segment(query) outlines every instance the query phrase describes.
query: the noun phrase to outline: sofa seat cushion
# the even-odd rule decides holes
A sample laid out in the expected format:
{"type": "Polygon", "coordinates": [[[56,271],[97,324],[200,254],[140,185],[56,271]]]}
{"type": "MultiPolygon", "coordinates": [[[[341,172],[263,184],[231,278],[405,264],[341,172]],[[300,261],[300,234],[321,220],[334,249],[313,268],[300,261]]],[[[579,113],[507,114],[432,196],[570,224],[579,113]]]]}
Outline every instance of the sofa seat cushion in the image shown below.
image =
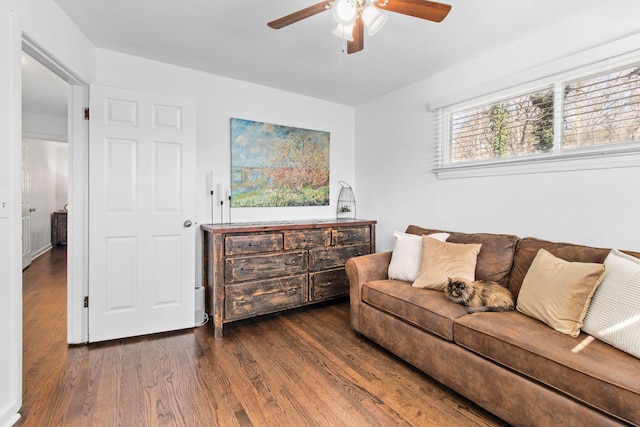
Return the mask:
{"type": "Polygon", "coordinates": [[[454,327],[455,342],[460,345],[480,355],[560,391],[578,400],[631,423],[640,424],[640,375],[636,375],[639,360],[583,333],[576,338],[556,332],[545,324],[516,311],[499,313],[478,313],[456,319],[454,327]]]}
{"type": "Polygon", "coordinates": [[[466,310],[461,306],[446,299],[442,291],[416,288],[407,282],[394,280],[380,280],[365,283],[362,288],[362,301],[378,309],[394,316],[421,329],[453,342],[453,320],[468,314],[466,310]]]}

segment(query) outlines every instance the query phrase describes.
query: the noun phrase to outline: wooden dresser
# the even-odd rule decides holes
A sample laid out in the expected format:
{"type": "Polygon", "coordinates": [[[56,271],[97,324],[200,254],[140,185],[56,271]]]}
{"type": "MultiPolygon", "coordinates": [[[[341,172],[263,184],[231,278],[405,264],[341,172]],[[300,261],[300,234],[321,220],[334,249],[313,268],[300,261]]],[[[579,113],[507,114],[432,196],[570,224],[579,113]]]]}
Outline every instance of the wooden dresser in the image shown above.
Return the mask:
{"type": "Polygon", "coordinates": [[[212,316],[215,337],[222,337],[224,323],[311,304],[348,295],[350,286],[343,266],[349,258],[375,252],[375,221],[354,219],[333,220],[268,222],[202,225],[203,235],[203,283],[206,293],[206,311],[212,316]]]}
{"type": "Polygon", "coordinates": [[[67,211],[56,211],[51,214],[51,243],[53,247],[62,244],[67,244],[67,211]]]}

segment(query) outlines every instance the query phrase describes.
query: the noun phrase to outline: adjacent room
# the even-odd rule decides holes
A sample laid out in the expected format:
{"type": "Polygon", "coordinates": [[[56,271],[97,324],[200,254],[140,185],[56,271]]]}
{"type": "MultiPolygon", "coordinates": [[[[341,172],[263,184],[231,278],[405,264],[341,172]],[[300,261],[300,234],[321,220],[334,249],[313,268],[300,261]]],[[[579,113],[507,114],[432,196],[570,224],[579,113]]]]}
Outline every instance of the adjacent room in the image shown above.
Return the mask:
{"type": "Polygon", "coordinates": [[[640,179],[640,3],[635,0],[426,1],[416,0],[234,1],[12,0],[0,4],[0,288],[0,425],[369,426],[640,425],[640,330],[640,201],[636,187],[640,179]]]}

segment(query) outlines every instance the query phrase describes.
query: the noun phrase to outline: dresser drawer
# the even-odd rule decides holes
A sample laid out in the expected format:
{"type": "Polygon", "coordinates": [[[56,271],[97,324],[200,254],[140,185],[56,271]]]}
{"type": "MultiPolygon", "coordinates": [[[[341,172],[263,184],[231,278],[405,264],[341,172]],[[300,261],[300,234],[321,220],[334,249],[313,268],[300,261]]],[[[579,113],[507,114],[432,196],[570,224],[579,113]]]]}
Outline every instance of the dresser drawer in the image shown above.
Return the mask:
{"type": "Polygon", "coordinates": [[[225,282],[245,281],[272,277],[287,276],[305,272],[308,264],[306,252],[301,251],[291,252],[233,258],[227,258],[225,261],[225,282]]]}
{"type": "Polygon", "coordinates": [[[309,270],[314,271],[339,267],[343,267],[348,259],[354,257],[369,254],[370,252],[370,245],[354,245],[352,246],[339,247],[322,249],[315,249],[309,250],[309,270]]]}
{"type": "Polygon", "coordinates": [[[284,250],[307,249],[321,247],[327,247],[331,245],[331,238],[332,234],[330,229],[316,229],[312,230],[288,231],[284,233],[284,250]]]}
{"type": "Polygon", "coordinates": [[[225,286],[225,320],[236,320],[265,314],[296,306],[306,302],[307,288],[307,274],[294,276],[225,286]]]}
{"type": "Polygon", "coordinates": [[[236,255],[279,251],[283,249],[283,237],[282,233],[267,233],[265,234],[243,235],[229,236],[225,237],[225,255],[229,256],[236,255]]]}
{"type": "Polygon", "coordinates": [[[333,230],[332,243],[334,245],[351,245],[356,244],[369,243],[371,238],[371,232],[369,227],[364,226],[360,227],[343,227],[333,230]]]}
{"type": "Polygon", "coordinates": [[[309,286],[309,298],[311,301],[315,301],[349,294],[349,282],[344,268],[331,270],[313,273],[310,273],[309,286]]]}

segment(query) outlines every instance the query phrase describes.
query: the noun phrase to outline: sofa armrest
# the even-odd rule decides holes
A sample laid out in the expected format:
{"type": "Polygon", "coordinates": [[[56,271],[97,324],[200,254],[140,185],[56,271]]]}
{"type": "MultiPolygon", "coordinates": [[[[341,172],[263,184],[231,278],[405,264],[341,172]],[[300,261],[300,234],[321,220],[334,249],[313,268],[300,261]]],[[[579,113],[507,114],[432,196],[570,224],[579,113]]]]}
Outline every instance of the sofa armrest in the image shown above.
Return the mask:
{"type": "Polygon", "coordinates": [[[348,260],[345,266],[347,275],[350,283],[350,320],[352,328],[356,331],[360,333],[359,322],[359,313],[361,301],[361,290],[364,283],[376,280],[383,280],[388,279],[388,269],[390,262],[392,252],[381,252],[352,258],[348,260]]]}

